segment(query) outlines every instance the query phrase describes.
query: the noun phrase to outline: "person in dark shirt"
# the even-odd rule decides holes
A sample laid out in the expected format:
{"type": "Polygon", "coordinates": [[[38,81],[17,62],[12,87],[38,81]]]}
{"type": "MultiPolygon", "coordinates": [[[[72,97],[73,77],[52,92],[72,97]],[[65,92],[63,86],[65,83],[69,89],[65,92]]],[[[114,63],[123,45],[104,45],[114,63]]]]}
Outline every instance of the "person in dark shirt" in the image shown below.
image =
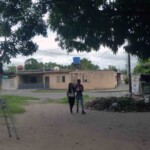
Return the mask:
{"type": "Polygon", "coordinates": [[[81,85],[81,81],[79,78],[77,81],[77,84],[75,88],[76,92],[76,96],[77,110],[77,114],[79,111],[79,101],[80,101],[82,109],[82,114],[85,114],[84,107],[84,103],[83,94],[82,94],[84,90],[84,88],[82,84],[81,85]]]}
{"type": "Polygon", "coordinates": [[[75,88],[73,84],[74,83],[69,83],[67,93],[68,100],[70,108],[70,112],[73,113],[73,108],[75,100],[75,88]]]}

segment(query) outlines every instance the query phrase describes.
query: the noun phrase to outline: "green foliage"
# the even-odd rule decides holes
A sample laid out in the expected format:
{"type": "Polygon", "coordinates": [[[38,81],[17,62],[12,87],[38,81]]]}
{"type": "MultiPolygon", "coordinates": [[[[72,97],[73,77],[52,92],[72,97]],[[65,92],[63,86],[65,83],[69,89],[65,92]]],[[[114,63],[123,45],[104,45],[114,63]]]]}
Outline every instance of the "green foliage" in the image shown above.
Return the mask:
{"type": "Polygon", "coordinates": [[[81,64],[81,69],[84,70],[99,70],[100,69],[98,65],[96,65],[92,64],[92,62],[85,58],[83,58],[83,60],[82,58],[80,62],[81,64]]]}
{"type": "Polygon", "coordinates": [[[28,103],[29,100],[35,100],[35,98],[31,97],[16,96],[10,95],[4,95],[0,97],[5,100],[6,100],[6,102],[10,111],[12,112],[10,113],[16,114],[20,113],[24,113],[25,112],[25,108],[23,106],[28,103]]]}
{"type": "Polygon", "coordinates": [[[38,3],[33,3],[32,0],[1,0],[0,3],[0,36],[2,40],[0,43],[0,53],[1,51],[0,62],[3,63],[10,63],[10,58],[15,57],[19,54],[21,54],[27,56],[32,54],[37,51],[38,46],[34,43],[33,44],[32,38],[36,35],[41,35],[46,36],[46,25],[42,17],[43,16],[43,12],[39,9],[40,4],[38,3]]]}
{"type": "Polygon", "coordinates": [[[147,60],[139,60],[139,61],[135,68],[134,69],[134,74],[150,74],[150,59],[145,59],[147,60]]]}
{"type": "Polygon", "coordinates": [[[66,66],[68,65],[63,65],[51,62],[47,62],[49,63],[45,63],[44,66],[45,69],[52,69],[57,66],[58,67],[61,69],[70,69],[70,66],[69,68],[70,65],[66,66]]]}
{"type": "Polygon", "coordinates": [[[136,105],[135,107],[136,103],[132,98],[128,97],[123,97],[117,100],[118,106],[116,110],[117,111],[128,111],[129,112],[137,110],[136,109],[136,105]]]}
{"type": "Polygon", "coordinates": [[[16,72],[16,66],[12,65],[13,66],[8,66],[7,70],[4,71],[7,72],[7,71],[10,72],[16,72]]]}
{"type": "Polygon", "coordinates": [[[43,68],[43,64],[38,62],[36,59],[31,58],[25,61],[25,70],[31,70],[38,69],[42,69],[43,68]]]}
{"type": "Polygon", "coordinates": [[[119,70],[115,67],[117,66],[110,65],[108,66],[108,70],[118,71],[119,70]]]}
{"type": "MultiPolygon", "coordinates": [[[[59,100],[56,100],[56,103],[64,104],[68,103],[68,101],[67,97],[65,97],[59,100]]],[[[89,95],[83,95],[84,101],[86,102],[90,99],[89,95]]]]}
{"type": "Polygon", "coordinates": [[[62,48],[66,49],[70,52],[75,49],[78,51],[84,51],[89,52],[94,49],[98,51],[101,45],[110,47],[115,54],[119,47],[126,43],[127,45],[124,47],[126,51],[134,55],[136,55],[140,58],[146,58],[150,57],[150,53],[149,49],[150,43],[150,22],[149,18],[150,2],[149,0],[117,0],[113,1],[109,0],[57,0],[45,0],[49,8],[49,25],[52,30],[57,32],[57,40],[62,48]]]}
{"type": "MultiPolygon", "coordinates": [[[[31,58],[25,61],[25,70],[28,70],[41,69],[44,67],[44,69],[52,69],[57,66],[61,69],[71,70],[73,68],[72,64],[68,65],[63,65],[51,62],[45,63],[46,64],[39,63],[36,59],[32,58],[31,58]]],[[[92,62],[85,58],[82,58],[80,64],[81,62],[81,69],[84,70],[98,70],[100,69],[98,65],[96,65],[92,64],[92,62]]]]}
{"type": "Polygon", "coordinates": [[[120,70],[120,73],[124,75],[127,75],[127,70],[123,69],[124,70],[120,70]]]}
{"type": "Polygon", "coordinates": [[[86,102],[86,107],[91,109],[100,110],[118,111],[121,112],[143,112],[148,111],[149,113],[150,109],[150,102],[145,104],[144,99],[139,101],[132,99],[134,98],[128,97],[109,97],[105,98],[103,97],[99,97],[101,98],[96,98],[96,99],[87,103],[86,102]],[[113,105],[114,104],[116,105],[113,105]]]}
{"type": "Polygon", "coordinates": [[[129,78],[126,76],[124,79],[125,84],[129,84],[129,78]]]}

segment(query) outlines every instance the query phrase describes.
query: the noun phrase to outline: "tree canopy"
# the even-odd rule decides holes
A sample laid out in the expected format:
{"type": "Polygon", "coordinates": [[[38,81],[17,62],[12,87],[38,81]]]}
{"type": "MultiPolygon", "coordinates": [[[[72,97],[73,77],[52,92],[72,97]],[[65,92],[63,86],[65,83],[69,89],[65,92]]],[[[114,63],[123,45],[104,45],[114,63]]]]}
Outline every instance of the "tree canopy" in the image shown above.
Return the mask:
{"type": "Polygon", "coordinates": [[[32,58],[28,59],[25,61],[25,65],[24,66],[25,70],[31,70],[38,69],[42,69],[43,68],[43,64],[38,62],[36,59],[32,58]]]}
{"type": "MultiPolygon", "coordinates": [[[[25,62],[25,65],[24,66],[25,70],[29,70],[40,69],[53,69],[55,67],[59,67],[60,69],[71,70],[73,69],[73,65],[72,67],[73,64],[68,65],[64,65],[56,63],[51,62],[45,63],[41,63],[36,60],[37,59],[31,58],[29,60],[28,58],[25,62]]],[[[100,68],[99,66],[92,63],[92,62],[85,58],[83,58],[82,60],[81,58],[80,65],[82,70],[99,70],[100,68]]]]}
{"type": "Polygon", "coordinates": [[[117,67],[112,65],[109,65],[108,68],[108,70],[118,71],[117,67]]]}
{"type": "Polygon", "coordinates": [[[109,47],[115,53],[117,52],[118,48],[124,44],[126,44],[124,47],[126,52],[137,56],[142,59],[150,57],[150,50],[149,52],[150,44],[150,0],[45,0],[49,7],[49,25],[52,30],[57,32],[57,40],[62,48],[66,49],[70,52],[75,49],[78,51],[85,51],[89,52],[94,49],[98,51],[101,45],[109,47]]]}
{"type": "Polygon", "coordinates": [[[82,58],[80,63],[81,65],[81,69],[84,70],[99,70],[100,69],[98,65],[94,65],[92,62],[85,58],[83,58],[83,60],[82,58]]]}
{"type": "Polygon", "coordinates": [[[92,50],[99,50],[101,45],[110,47],[115,54],[119,47],[125,44],[125,50],[131,54],[136,55],[140,58],[146,58],[150,57],[150,53],[149,49],[150,45],[150,1],[148,0],[37,0],[35,3],[31,0],[0,0],[0,62],[5,64],[5,62],[9,63],[11,57],[15,57],[19,54],[27,56],[32,54],[37,51],[38,46],[31,39],[36,35],[41,35],[46,36],[47,28],[46,23],[43,19],[43,15],[48,12],[49,16],[49,21],[48,19],[49,26],[52,30],[57,32],[57,36],[56,40],[59,41],[59,45],[63,48],[70,52],[71,52],[75,49],[78,51],[85,51],[89,52],[92,50]]]}
{"type": "Polygon", "coordinates": [[[148,60],[140,60],[134,69],[134,74],[150,74],[150,59],[146,59],[148,60]]]}
{"type": "Polygon", "coordinates": [[[32,40],[32,38],[36,35],[41,35],[46,36],[46,31],[47,27],[43,19],[43,14],[45,13],[41,10],[40,6],[41,7],[40,3],[33,3],[32,0],[1,0],[0,3],[0,41],[0,63],[9,63],[11,58],[15,57],[19,54],[21,54],[27,56],[32,54],[36,51],[38,47],[32,40]]]}

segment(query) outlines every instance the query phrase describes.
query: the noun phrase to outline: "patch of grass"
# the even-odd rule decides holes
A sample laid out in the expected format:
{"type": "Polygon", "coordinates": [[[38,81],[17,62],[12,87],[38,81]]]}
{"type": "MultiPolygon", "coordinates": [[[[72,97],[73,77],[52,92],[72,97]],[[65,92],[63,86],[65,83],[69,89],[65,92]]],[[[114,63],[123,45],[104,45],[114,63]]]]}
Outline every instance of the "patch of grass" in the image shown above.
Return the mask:
{"type": "MultiPolygon", "coordinates": [[[[51,101],[49,102],[51,102],[63,104],[67,104],[68,102],[68,101],[67,97],[65,97],[59,100],[51,101]]],[[[88,97],[90,96],[86,94],[82,96],[84,96],[84,101],[85,103],[94,98],[90,97],[88,97]]]]}
{"type": "MultiPolygon", "coordinates": [[[[25,108],[23,106],[27,104],[29,104],[27,103],[31,100],[38,100],[32,97],[19,96],[9,95],[4,95],[0,97],[2,99],[4,99],[8,107],[8,108],[12,114],[16,114],[23,113],[25,112],[25,108]]],[[[2,110],[1,109],[0,114],[2,114],[2,110]]]]}

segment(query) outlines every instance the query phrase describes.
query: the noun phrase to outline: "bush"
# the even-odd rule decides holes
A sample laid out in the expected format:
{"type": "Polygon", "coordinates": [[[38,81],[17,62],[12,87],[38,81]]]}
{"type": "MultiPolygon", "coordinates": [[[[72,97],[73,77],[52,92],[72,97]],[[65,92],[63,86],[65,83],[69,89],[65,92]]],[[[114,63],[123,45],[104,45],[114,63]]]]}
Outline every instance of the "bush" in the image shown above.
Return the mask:
{"type": "Polygon", "coordinates": [[[125,84],[129,84],[129,78],[127,77],[126,76],[124,80],[125,84]]]}

